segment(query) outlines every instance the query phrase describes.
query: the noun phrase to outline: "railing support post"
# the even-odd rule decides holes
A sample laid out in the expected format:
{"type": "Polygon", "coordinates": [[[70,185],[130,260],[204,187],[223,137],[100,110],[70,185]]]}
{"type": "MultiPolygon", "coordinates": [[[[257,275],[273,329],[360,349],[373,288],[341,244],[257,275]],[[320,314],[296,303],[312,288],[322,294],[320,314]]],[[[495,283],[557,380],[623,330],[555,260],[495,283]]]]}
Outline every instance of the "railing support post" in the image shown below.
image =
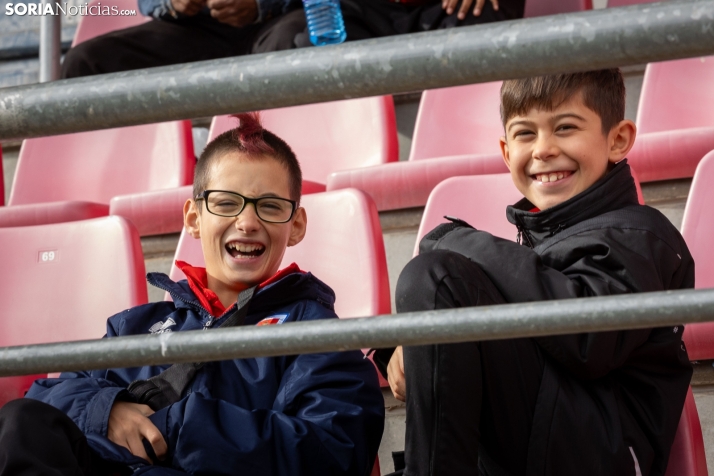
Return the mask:
{"type": "MultiPolygon", "coordinates": [[[[41,16],[40,27],[39,61],[40,65],[39,76],[39,82],[47,82],[56,80],[60,78],[61,36],[61,17],[58,11],[57,14],[47,15],[41,16]]],[[[47,4],[52,5],[52,9],[56,8],[53,1],[49,0],[44,0],[40,4],[44,12],[47,4]]]]}

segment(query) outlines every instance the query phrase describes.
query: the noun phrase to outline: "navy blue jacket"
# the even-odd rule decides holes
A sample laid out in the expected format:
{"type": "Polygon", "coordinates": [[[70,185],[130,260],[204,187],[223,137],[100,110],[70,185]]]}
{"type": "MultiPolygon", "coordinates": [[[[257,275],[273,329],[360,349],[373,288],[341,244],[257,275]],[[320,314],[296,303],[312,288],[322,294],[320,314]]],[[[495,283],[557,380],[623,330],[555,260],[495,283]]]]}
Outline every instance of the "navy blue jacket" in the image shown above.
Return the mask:
{"type": "MultiPolygon", "coordinates": [[[[180,474],[176,470],[193,474],[228,475],[368,475],[380,444],[384,420],[384,405],[375,370],[359,351],[233,360],[208,363],[199,372],[182,400],[153,414],[150,418],[164,436],[170,451],[165,467],[150,465],[106,438],[109,413],[115,400],[131,400],[126,388],[133,380],[150,378],[166,369],[168,365],[61,374],[60,378],[37,380],[26,396],[50,404],[65,412],[87,436],[90,446],[104,459],[123,463],[138,470],[135,474],[156,476],[180,474]]],[[[169,292],[175,302],[150,303],[130,309],[111,317],[107,323],[107,337],[201,329],[218,323],[199,303],[185,280],[175,284],[164,274],[152,273],[147,277],[150,283],[169,292]]],[[[273,322],[290,322],[334,318],[334,292],[311,274],[298,272],[290,274],[258,291],[250,304],[246,325],[252,325],[274,316],[273,322]]],[[[229,315],[234,306],[223,315],[229,315]]]]}

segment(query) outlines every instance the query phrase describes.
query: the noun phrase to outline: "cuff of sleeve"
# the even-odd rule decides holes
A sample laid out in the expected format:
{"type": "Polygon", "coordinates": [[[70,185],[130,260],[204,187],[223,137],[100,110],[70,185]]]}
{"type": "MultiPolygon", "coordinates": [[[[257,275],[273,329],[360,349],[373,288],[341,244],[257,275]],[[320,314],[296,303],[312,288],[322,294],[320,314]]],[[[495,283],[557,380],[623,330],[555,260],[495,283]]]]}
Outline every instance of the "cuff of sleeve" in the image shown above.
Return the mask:
{"type": "Polygon", "coordinates": [[[127,391],[120,387],[107,387],[99,390],[89,403],[87,409],[87,416],[84,429],[83,430],[85,434],[98,434],[102,436],[107,436],[108,421],[110,413],[114,403],[121,394],[127,391]]]}

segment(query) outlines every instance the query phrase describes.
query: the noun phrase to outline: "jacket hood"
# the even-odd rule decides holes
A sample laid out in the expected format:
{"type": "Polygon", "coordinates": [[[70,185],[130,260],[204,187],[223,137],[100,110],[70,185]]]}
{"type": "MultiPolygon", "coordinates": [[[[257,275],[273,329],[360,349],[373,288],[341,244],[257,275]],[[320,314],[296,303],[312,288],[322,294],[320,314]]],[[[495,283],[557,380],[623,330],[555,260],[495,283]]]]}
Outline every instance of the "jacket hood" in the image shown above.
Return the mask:
{"type": "MultiPolygon", "coordinates": [[[[289,304],[298,300],[314,300],[331,310],[334,310],[335,295],[333,290],[327,285],[309,272],[294,272],[264,287],[260,288],[251,301],[251,312],[274,309],[284,304],[289,304]]],[[[208,316],[208,311],[203,308],[185,280],[174,282],[164,273],[153,272],[147,274],[147,280],[150,284],[166,291],[171,295],[177,308],[188,307],[208,316]]],[[[226,313],[235,307],[231,306],[226,313]]]]}
{"type": "Polygon", "coordinates": [[[605,176],[586,190],[566,201],[551,208],[537,212],[530,212],[535,206],[526,198],[507,208],[507,219],[518,228],[520,237],[524,244],[532,248],[547,238],[565,229],[583,221],[603,214],[607,212],[638,204],[637,192],[630,168],[626,159],[616,164],[605,176]]]}

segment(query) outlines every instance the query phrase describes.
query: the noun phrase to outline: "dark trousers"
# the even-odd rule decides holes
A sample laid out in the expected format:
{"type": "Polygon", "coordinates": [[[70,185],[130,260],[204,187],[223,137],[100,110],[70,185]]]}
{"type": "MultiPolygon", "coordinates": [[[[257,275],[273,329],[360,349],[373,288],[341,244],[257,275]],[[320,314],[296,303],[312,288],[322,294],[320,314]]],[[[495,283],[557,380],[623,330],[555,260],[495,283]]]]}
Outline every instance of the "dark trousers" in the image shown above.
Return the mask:
{"type": "Polygon", "coordinates": [[[0,409],[0,476],[117,476],[131,474],[130,470],[113,466],[97,457],[90,449],[85,436],[72,420],[61,411],[47,404],[31,399],[20,399],[9,402],[0,409]]]}
{"type": "MultiPolygon", "coordinates": [[[[62,65],[61,78],[68,78],[168,65],[256,53],[261,53],[310,46],[304,11],[299,8],[264,23],[237,28],[223,24],[204,14],[172,21],[151,21],[141,25],[108,33],[79,44],[69,50],[62,65]]],[[[411,7],[383,0],[341,0],[348,41],[503,20],[522,17],[525,0],[501,0],[499,12],[494,11],[490,2],[486,1],[482,14],[478,17],[468,14],[464,21],[457,20],[456,14],[448,15],[442,10],[440,0],[420,7],[411,7]]]]}
{"type": "MultiPolygon", "coordinates": [[[[535,406],[544,366],[543,356],[536,345],[530,338],[410,347],[404,347],[407,404],[406,409],[405,475],[467,475],[503,473],[517,475],[525,473],[528,444],[535,406]]],[[[441,250],[419,255],[408,264],[400,275],[396,290],[397,312],[403,312],[501,304],[504,299],[478,265],[457,253],[441,250]]]]}

